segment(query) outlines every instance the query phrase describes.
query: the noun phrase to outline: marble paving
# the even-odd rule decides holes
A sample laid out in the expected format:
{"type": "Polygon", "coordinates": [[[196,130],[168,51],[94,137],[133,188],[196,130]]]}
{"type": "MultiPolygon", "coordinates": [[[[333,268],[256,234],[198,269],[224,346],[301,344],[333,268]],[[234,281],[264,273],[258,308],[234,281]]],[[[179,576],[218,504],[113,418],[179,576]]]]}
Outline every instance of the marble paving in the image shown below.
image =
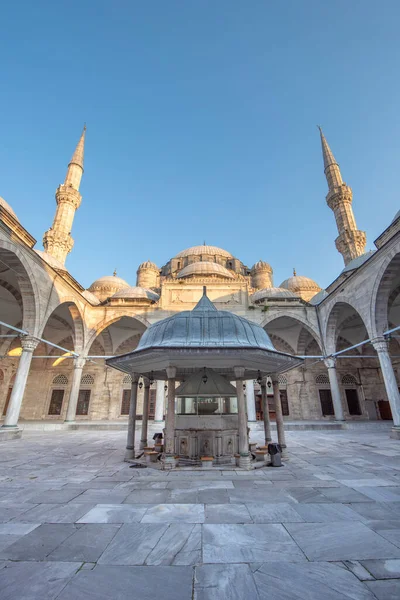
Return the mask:
{"type": "MultiPolygon", "coordinates": [[[[400,442],[389,439],[387,431],[354,429],[346,431],[293,431],[287,433],[289,459],[282,468],[266,468],[244,473],[232,467],[221,470],[182,469],[166,472],[149,469],[131,469],[123,460],[126,433],[117,431],[25,432],[23,438],[2,444],[0,458],[0,600],[88,600],[125,600],[129,598],[176,600],[400,600],[400,442]]],[[[262,443],[262,424],[252,425],[251,440],[262,443]]],[[[151,425],[148,439],[161,428],[151,425]]]]}

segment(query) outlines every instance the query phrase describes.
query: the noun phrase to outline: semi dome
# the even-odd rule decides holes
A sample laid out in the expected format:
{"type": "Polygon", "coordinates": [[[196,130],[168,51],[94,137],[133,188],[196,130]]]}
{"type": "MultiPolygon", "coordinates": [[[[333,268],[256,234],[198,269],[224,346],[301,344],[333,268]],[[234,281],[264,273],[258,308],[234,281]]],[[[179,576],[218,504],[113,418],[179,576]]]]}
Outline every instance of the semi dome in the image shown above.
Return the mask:
{"type": "Polygon", "coordinates": [[[149,348],[172,347],[224,347],[257,348],[265,350],[275,350],[269,336],[261,326],[235,314],[225,311],[217,310],[205,293],[194,309],[190,311],[183,311],[173,316],[151,325],[144,333],[135,352],[149,348]]]}
{"type": "Polygon", "coordinates": [[[5,198],[0,197],[0,206],[10,213],[17,221],[19,219],[11,207],[4,199],[5,198]]]}
{"type": "Polygon", "coordinates": [[[272,267],[266,262],[262,260],[259,260],[259,261],[255,263],[251,269],[251,271],[252,273],[258,271],[267,271],[272,272],[272,267]]]}
{"type": "Polygon", "coordinates": [[[113,296],[117,292],[124,288],[130,288],[129,284],[121,278],[115,275],[101,277],[94,281],[88,289],[92,293],[102,300],[106,299],[108,297],[113,296]]]}
{"type": "Polygon", "coordinates": [[[47,252],[36,249],[34,251],[50,266],[53,268],[58,269],[66,270],[65,266],[58,260],[48,253],[47,252]]]}
{"type": "Polygon", "coordinates": [[[372,256],[375,252],[374,250],[371,250],[355,258],[349,262],[341,272],[341,273],[345,273],[354,270],[358,268],[372,256]]]}
{"type": "Polygon", "coordinates": [[[188,277],[193,276],[198,276],[217,275],[217,276],[229,279],[234,279],[235,277],[232,272],[221,265],[217,263],[203,261],[205,262],[197,262],[190,264],[185,267],[179,272],[177,276],[179,279],[188,277]]]}
{"type": "Polygon", "coordinates": [[[146,299],[155,302],[159,300],[159,295],[149,289],[137,286],[123,288],[112,296],[112,299],[146,299]]]}
{"type": "Polygon", "coordinates": [[[189,256],[194,255],[210,255],[214,256],[216,255],[228,258],[233,258],[232,254],[225,250],[214,246],[210,246],[203,244],[205,245],[196,246],[189,248],[178,253],[174,258],[180,258],[189,256]]]}
{"type": "Polygon", "coordinates": [[[158,273],[159,269],[156,264],[150,261],[146,261],[142,263],[141,263],[138,268],[138,271],[142,270],[151,269],[156,270],[158,273]]]}
{"type": "Polygon", "coordinates": [[[258,302],[265,299],[278,299],[295,298],[299,298],[293,292],[287,289],[282,288],[278,287],[272,287],[268,288],[265,288],[254,293],[251,297],[253,302],[258,302]]]}

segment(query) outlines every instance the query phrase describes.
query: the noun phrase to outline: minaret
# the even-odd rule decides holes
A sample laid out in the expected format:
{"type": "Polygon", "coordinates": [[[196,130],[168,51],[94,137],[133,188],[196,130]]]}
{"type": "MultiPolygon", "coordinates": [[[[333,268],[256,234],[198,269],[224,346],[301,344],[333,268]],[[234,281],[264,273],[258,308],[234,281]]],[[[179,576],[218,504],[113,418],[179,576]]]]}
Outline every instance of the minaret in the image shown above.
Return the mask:
{"type": "Polygon", "coordinates": [[[84,126],[83,131],[70,162],[68,168],[64,183],[57,188],[55,198],[56,196],[57,208],[52,227],[44,234],[43,241],[44,250],[64,265],[67,255],[72,249],[74,242],[71,236],[72,225],[76,209],[79,208],[82,198],[79,189],[83,172],[85,135],[86,131],[86,126],[84,126]]]}
{"type": "Polygon", "coordinates": [[[341,174],[339,166],[319,126],[324,164],[324,170],[329,189],[326,199],[328,205],[334,213],[339,235],[335,241],[337,250],[342,254],[345,265],[355,258],[365,253],[366,240],[366,236],[365,232],[358,230],[356,224],[352,208],[352,189],[344,183],[341,174]]]}

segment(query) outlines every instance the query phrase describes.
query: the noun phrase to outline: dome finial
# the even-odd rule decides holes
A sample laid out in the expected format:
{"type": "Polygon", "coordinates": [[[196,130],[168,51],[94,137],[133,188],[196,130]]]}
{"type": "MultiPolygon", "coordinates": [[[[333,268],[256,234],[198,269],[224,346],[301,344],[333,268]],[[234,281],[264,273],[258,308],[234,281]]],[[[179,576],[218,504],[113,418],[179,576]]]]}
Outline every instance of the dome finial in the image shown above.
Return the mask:
{"type": "Polygon", "coordinates": [[[118,276],[117,275],[117,270],[115,267],[113,274],[114,277],[118,276]]]}
{"type": "Polygon", "coordinates": [[[205,286],[203,286],[203,296],[207,296],[207,287],[205,286]]]}
{"type": "Polygon", "coordinates": [[[297,269],[293,268],[293,276],[294,276],[298,275],[296,274],[296,270],[297,269]]]}

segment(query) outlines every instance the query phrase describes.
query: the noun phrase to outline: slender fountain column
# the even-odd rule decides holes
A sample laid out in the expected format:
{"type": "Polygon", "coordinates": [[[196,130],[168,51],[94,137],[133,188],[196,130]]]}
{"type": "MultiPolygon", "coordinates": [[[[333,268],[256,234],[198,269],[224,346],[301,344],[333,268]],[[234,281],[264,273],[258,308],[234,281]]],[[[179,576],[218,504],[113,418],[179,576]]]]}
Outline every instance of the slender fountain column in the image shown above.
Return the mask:
{"type": "Polygon", "coordinates": [[[86,361],[84,358],[79,357],[74,359],[74,367],[71,387],[67,410],[65,420],[65,422],[74,422],[76,417],[76,412],[79,395],[80,386],[83,369],[86,361]]]}
{"type": "Polygon", "coordinates": [[[154,422],[159,423],[163,422],[164,418],[165,389],[164,391],[165,382],[161,380],[156,380],[156,398],[155,415],[154,422]]]}
{"type": "Polygon", "coordinates": [[[341,397],[336,368],[336,359],[331,357],[324,359],[324,362],[328,371],[333,404],[334,408],[335,418],[336,421],[345,421],[341,397]]]}
{"type": "Polygon", "coordinates": [[[131,390],[130,403],[128,424],[127,443],[125,456],[125,460],[130,460],[135,458],[135,434],[136,416],[137,398],[138,382],[139,376],[132,372],[131,379],[132,377],[131,390]]]}
{"type": "Polygon", "coordinates": [[[243,380],[245,369],[242,367],[235,367],[234,370],[236,379],[236,383],[238,406],[238,422],[239,444],[239,467],[248,470],[252,468],[251,463],[251,459],[249,449],[249,444],[247,428],[247,419],[243,386],[243,380]]]}
{"type": "Polygon", "coordinates": [[[149,403],[150,383],[149,379],[144,377],[144,394],[143,407],[142,424],[141,433],[140,450],[147,446],[148,421],[149,403]]]}
{"type": "Polygon", "coordinates": [[[263,416],[264,424],[265,440],[265,444],[268,445],[268,443],[272,441],[271,428],[270,418],[269,413],[269,406],[267,392],[267,385],[266,378],[263,378],[261,384],[262,400],[263,416]]]}
{"type": "Polygon", "coordinates": [[[165,423],[165,464],[172,468],[175,466],[175,387],[176,367],[167,367],[168,387],[167,409],[165,423]]]}
{"type": "Polygon", "coordinates": [[[254,384],[253,380],[246,380],[246,396],[247,412],[248,422],[256,422],[255,398],[254,389],[254,384]]]}
{"type": "Polygon", "coordinates": [[[282,410],[280,395],[279,384],[278,376],[275,374],[271,375],[273,388],[275,409],[277,432],[278,442],[282,448],[282,457],[287,456],[286,450],[286,443],[284,425],[282,410]]]}
{"type": "Polygon", "coordinates": [[[383,338],[378,338],[371,341],[378,355],[387,395],[390,404],[393,420],[393,428],[390,436],[395,439],[400,439],[400,396],[397,383],[388,349],[388,342],[383,338]]]}
{"type": "Polygon", "coordinates": [[[26,386],[26,382],[28,376],[33,353],[38,343],[36,339],[30,336],[25,336],[21,338],[22,353],[19,362],[15,380],[3,426],[3,428],[17,428],[23,398],[26,386]]]}

